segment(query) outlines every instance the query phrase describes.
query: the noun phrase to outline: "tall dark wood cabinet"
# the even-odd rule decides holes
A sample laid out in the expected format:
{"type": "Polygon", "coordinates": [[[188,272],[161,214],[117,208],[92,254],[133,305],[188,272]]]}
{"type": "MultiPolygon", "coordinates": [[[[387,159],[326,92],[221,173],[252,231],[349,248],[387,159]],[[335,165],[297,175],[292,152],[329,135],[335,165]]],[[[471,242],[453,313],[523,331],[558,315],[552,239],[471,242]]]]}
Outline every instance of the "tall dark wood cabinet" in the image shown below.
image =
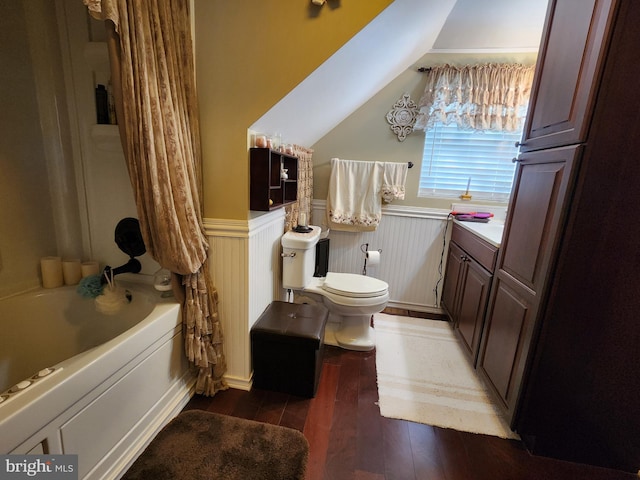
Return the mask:
{"type": "Polygon", "coordinates": [[[514,184],[508,218],[498,259],[498,263],[477,368],[497,393],[509,417],[513,419],[523,382],[524,373],[542,298],[549,280],[554,255],[565,216],[565,208],[568,202],[581,146],[570,146],[521,154],[514,184]]]}
{"type": "Polygon", "coordinates": [[[640,70],[640,3],[636,0],[551,0],[534,87],[534,94],[523,138],[513,197],[509,210],[480,351],[479,368],[511,416],[512,425],[533,453],[637,473],[640,468],[640,225],[628,212],[640,203],[640,70]]]}
{"type": "Polygon", "coordinates": [[[524,151],[581,143],[586,139],[592,109],[605,50],[603,43],[609,34],[614,0],[549,0],[547,23],[540,49],[535,80],[532,90],[532,97],[520,147],[524,151]]]}

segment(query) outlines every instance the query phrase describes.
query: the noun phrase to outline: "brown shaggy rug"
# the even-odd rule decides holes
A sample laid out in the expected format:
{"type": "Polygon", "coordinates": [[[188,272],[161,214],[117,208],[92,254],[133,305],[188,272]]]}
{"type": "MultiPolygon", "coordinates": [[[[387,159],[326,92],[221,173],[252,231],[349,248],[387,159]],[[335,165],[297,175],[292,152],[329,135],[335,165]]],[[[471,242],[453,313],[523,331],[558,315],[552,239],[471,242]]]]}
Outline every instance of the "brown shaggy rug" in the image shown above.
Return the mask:
{"type": "Polygon", "coordinates": [[[121,480],[241,480],[285,480],[304,479],[308,457],[309,445],[302,433],[294,429],[198,410],[189,410],[180,414],[163,428],[125,474],[121,480]]]}

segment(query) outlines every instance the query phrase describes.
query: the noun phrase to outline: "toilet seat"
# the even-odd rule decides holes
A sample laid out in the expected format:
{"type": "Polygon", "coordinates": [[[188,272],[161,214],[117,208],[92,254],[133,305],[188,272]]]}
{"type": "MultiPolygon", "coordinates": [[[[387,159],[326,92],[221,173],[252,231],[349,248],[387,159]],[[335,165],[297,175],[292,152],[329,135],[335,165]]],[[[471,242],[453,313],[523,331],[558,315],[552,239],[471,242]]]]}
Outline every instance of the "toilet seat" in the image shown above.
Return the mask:
{"type": "Polygon", "coordinates": [[[388,284],[381,280],[363,275],[346,273],[339,273],[329,272],[326,276],[322,288],[326,291],[338,295],[354,298],[367,298],[378,297],[384,295],[388,292],[388,284]]]}
{"type": "MultiPolygon", "coordinates": [[[[333,304],[346,307],[374,307],[380,305],[386,305],[389,299],[388,284],[380,280],[356,274],[328,273],[326,278],[314,277],[310,283],[302,291],[319,295],[331,301],[333,304]],[[360,287],[360,297],[357,292],[344,291],[348,288],[340,283],[340,275],[355,277],[347,280],[343,279],[353,285],[373,285],[373,288],[360,287]],[[341,294],[330,290],[331,286],[336,290],[336,284],[341,286],[341,294]],[[326,280],[331,276],[330,287],[327,289],[326,280]],[[361,290],[374,290],[364,294],[361,290]],[[369,282],[364,279],[375,280],[375,282],[369,282]],[[337,282],[334,276],[337,276],[337,282]]],[[[359,290],[355,286],[353,290],[359,290]]]]}

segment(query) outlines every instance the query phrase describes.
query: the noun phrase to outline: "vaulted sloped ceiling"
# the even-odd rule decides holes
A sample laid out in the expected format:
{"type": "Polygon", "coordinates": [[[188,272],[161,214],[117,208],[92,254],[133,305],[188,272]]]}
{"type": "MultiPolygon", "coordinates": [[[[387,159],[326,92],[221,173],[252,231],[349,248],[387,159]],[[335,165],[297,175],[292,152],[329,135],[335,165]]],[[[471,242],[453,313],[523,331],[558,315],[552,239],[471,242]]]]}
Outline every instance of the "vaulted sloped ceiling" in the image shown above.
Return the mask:
{"type": "Polygon", "coordinates": [[[548,0],[396,0],[371,22],[256,122],[251,129],[264,132],[279,131],[286,137],[302,145],[312,145],[404,71],[411,67],[430,51],[498,52],[534,50],[538,47],[548,0]]]}

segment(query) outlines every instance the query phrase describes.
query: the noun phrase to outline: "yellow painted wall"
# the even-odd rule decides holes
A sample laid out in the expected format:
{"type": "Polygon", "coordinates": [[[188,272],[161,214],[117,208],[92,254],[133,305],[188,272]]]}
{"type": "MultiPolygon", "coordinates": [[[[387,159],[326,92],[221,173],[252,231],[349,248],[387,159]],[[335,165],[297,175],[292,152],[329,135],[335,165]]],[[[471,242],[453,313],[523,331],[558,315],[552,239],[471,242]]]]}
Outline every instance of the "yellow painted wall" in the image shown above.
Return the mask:
{"type": "Polygon", "coordinates": [[[247,147],[247,129],[268,110],[390,4],[392,0],[331,0],[321,7],[315,6],[308,0],[194,0],[196,61],[203,158],[204,194],[204,214],[206,218],[246,219],[249,209],[249,169],[247,147]]]}

